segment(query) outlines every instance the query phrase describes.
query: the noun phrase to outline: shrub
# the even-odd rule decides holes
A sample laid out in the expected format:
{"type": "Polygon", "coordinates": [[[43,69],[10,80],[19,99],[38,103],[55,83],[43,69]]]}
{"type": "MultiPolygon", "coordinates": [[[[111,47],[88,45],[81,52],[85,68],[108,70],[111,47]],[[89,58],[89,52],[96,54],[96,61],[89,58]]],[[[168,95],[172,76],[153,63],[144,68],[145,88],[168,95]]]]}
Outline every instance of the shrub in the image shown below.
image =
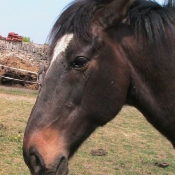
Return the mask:
{"type": "Polygon", "coordinates": [[[23,42],[34,42],[32,41],[31,41],[30,37],[27,37],[23,36],[23,42]]]}

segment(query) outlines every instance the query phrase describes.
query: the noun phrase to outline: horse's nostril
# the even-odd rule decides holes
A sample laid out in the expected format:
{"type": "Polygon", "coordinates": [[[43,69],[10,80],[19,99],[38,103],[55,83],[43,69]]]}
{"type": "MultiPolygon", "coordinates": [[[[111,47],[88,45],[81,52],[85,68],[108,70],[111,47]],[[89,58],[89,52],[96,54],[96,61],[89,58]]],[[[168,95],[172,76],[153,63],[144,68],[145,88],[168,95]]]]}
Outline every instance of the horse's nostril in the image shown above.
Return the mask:
{"type": "Polygon", "coordinates": [[[39,174],[40,174],[42,169],[42,165],[40,160],[38,156],[33,154],[30,156],[30,165],[34,172],[34,173],[39,174]]]}

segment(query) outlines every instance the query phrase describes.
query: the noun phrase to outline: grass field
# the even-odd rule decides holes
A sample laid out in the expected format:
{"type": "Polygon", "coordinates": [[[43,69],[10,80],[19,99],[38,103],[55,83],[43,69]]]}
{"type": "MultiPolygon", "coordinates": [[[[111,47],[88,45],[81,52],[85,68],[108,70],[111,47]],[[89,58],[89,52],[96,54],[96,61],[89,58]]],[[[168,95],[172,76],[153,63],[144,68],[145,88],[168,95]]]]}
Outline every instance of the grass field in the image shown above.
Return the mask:
{"type": "MultiPolygon", "coordinates": [[[[136,109],[129,107],[124,107],[118,116],[104,127],[99,129],[94,133],[91,136],[82,146],[70,162],[70,175],[148,175],[175,175],[175,152],[171,144],[152,127],[136,109]],[[91,150],[102,149],[108,153],[104,156],[91,156],[91,150]],[[164,163],[169,164],[166,168],[159,167],[164,163]]],[[[0,175],[29,175],[29,171],[23,161],[22,152],[21,148],[23,135],[27,120],[38,93],[34,91],[28,91],[0,88],[0,175]]]]}

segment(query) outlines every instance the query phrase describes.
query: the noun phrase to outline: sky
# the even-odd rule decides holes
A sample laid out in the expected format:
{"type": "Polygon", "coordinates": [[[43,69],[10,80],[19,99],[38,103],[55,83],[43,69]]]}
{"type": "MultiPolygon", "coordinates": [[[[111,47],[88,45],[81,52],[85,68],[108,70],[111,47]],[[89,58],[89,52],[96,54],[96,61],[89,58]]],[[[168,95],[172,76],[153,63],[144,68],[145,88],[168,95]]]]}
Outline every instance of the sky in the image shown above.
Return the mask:
{"type": "MultiPolygon", "coordinates": [[[[35,43],[40,44],[44,44],[46,41],[48,35],[57,18],[65,7],[73,0],[0,0],[0,33],[3,37],[7,37],[8,33],[10,32],[14,32],[22,36],[30,37],[31,40],[35,43]]],[[[156,0],[161,4],[162,0],[156,0]]]]}

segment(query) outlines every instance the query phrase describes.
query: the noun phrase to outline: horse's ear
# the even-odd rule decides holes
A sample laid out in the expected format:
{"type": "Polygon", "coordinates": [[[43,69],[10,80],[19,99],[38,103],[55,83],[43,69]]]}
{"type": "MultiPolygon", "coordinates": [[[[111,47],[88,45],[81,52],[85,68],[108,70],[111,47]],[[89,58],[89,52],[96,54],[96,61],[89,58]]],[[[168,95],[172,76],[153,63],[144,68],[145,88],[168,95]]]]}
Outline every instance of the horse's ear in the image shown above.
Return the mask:
{"type": "Polygon", "coordinates": [[[99,25],[104,28],[105,28],[116,25],[117,23],[125,18],[133,0],[98,0],[99,4],[99,6],[102,6],[96,12],[94,16],[94,22],[98,25],[99,25]]]}

